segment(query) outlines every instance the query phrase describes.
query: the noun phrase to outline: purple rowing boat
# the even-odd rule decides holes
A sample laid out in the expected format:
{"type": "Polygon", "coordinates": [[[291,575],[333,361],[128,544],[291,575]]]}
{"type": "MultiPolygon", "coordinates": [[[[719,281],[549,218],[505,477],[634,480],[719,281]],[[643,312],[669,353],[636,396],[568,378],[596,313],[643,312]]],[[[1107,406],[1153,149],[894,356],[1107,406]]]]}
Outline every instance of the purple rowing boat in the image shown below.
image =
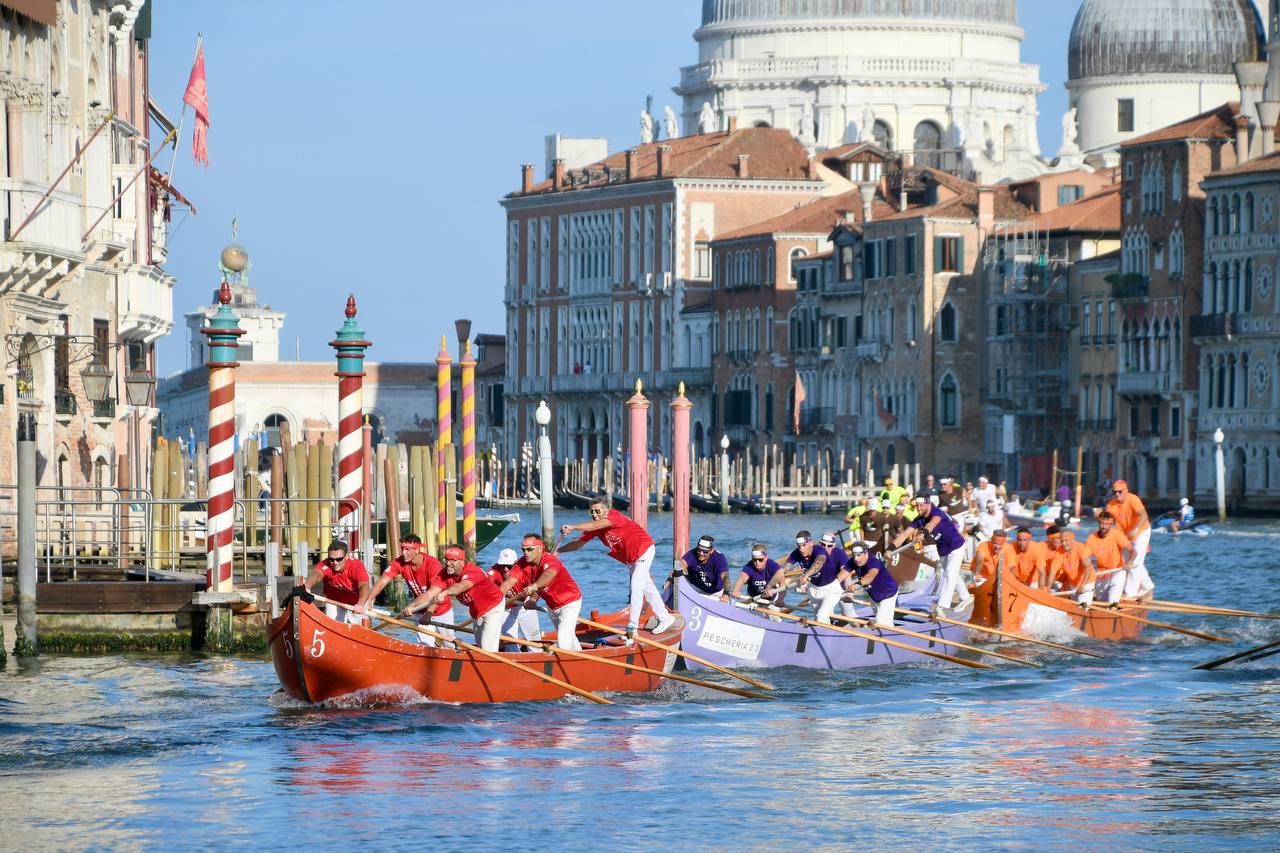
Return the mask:
{"type": "MultiPolygon", "coordinates": [[[[685,582],[678,585],[679,609],[687,621],[680,647],[722,666],[795,666],[836,670],[920,662],[932,660],[930,656],[820,627],[787,621],[776,622],[756,612],[734,604],[721,602],[718,595],[704,595],[685,582]]],[[[899,618],[900,625],[908,630],[945,640],[963,641],[966,629],[960,626],[941,624],[929,619],[930,598],[918,593],[902,596],[898,605],[906,609],[923,608],[918,621],[912,618],[899,618]]],[[[953,649],[937,642],[901,634],[891,629],[844,626],[906,644],[941,652],[954,653],[953,649]]],[[[947,611],[955,620],[968,621],[970,610],[947,611]]],[[[858,608],[858,617],[871,616],[868,608],[858,608]]],[[[702,668],[698,663],[686,661],[691,668],[702,668]]]]}

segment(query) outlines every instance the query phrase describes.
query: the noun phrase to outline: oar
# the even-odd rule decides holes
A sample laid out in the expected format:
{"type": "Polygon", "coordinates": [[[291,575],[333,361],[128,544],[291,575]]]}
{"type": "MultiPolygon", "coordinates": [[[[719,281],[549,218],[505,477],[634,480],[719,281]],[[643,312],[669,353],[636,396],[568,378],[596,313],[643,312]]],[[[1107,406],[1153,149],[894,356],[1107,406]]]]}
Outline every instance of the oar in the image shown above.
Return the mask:
{"type": "Polygon", "coordinates": [[[1209,609],[1186,607],[1173,607],[1146,602],[1132,601],[1120,601],[1120,607],[1146,609],[1158,612],[1221,617],[1273,619],[1280,619],[1280,615],[1242,612],[1234,612],[1222,609],[1209,609]]]}
{"type": "Polygon", "coordinates": [[[1232,642],[1228,639],[1220,636],[1183,628],[1165,623],[1143,618],[1116,608],[1096,604],[1091,607],[1079,607],[1083,612],[1094,614],[1104,614],[1126,619],[1155,627],[1190,636],[1207,641],[1218,642],[1232,642]]]}
{"type": "Polygon", "coordinates": [[[1276,614],[1206,605],[1193,604],[1178,602],[1158,600],[1150,600],[1145,605],[1157,606],[1162,609],[1174,610],[1209,615],[1214,614],[1266,619],[1280,619],[1280,614],[1276,614]]]}
{"type": "MultiPolygon", "coordinates": [[[[532,639],[522,639],[503,635],[499,638],[504,643],[512,643],[518,646],[529,646],[534,643],[540,646],[548,646],[547,654],[565,654],[569,657],[575,657],[585,661],[592,661],[620,667],[624,670],[633,670],[650,675],[656,675],[660,678],[692,684],[741,696],[751,699],[773,699],[772,695],[757,693],[752,690],[741,690],[709,681],[692,678],[688,675],[681,675],[676,672],[665,672],[651,669],[647,666],[637,666],[633,663],[612,660],[606,657],[599,657],[587,652],[578,652],[574,649],[557,647],[556,640],[532,639]]],[[[461,628],[451,625],[454,630],[462,630],[469,634],[476,634],[475,628],[461,628]]]]}
{"type": "MultiPolygon", "coordinates": [[[[392,624],[430,636],[442,643],[452,642],[464,650],[473,652],[489,659],[494,660],[538,678],[552,683],[598,704],[609,705],[613,702],[596,694],[560,680],[504,657],[500,654],[487,651],[476,645],[429,630],[418,625],[378,613],[379,617],[392,624]]],[[[356,607],[328,599],[321,595],[315,595],[316,600],[332,604],[355,613],[356,607]]]]}
{"type": "Polygon", "coordinates": [[[812,627],[820,627],[834,632],[882,643],[894,647],[945,660],[973,668],[994,669],[991,665],[978,661],[969,661],[952,655],[902,643],[880,636],[851,629],[819,622],[803,617],[797,616],[774,609],[758,608],[751,609],[764,615],[776,616],[812,627]]]}
{"type": "Polygon", "coordinates": [[[1280,652],[1280,640],[1275,640],[1268,643],[1255,647],[1218,659],[1197,665],[1193,668],[1209,670],[1214,669],[1224,664],[1244,658],[1251,660],[1263,658],[1280,652]],[[1273,648],[1275,651],[1266,651],[1273,648]]]}
{"type": "MultiPolygon", "coordinates": [[[[928,617],[935,621],[964,627],[981,632],[1068,652],[1096,658],[1105,659],[1104,655],[1061,644],[1035,639],[1018,634],[949,618],[939,614],[928,617]]],[[[922,616],[929,615],[920,612],[899,608],[894,609],[898,613],[922,616]]]]}
{"type": "Polygon", "coordinates": [[[851,624],[855,624],[867,629],[878,628],[919,639],[923,639],[938,644],[983,655],[991,656],[1021,665],[1039,668],[1041,664],[1031,661],[1024,660],[1011,656],[939,637],[913,631],[903,628],[895,624],[892,628],[872,624],[869,620],[849,616],[842,614],[832,614],[832,618],[851,624]]]}
{"type": "MultiPolygon", "coordinates": [[[[741,674],[729,669],[715,664],[691,653],[644,637],[637,634],[632,638],[637,642],[658,648],[696,662],[716,671],[723,673],[766,690],[775,690],[775,687],[764,682],[741,674]]],[[[626,632],[607,625],[583,618],[577,618],[579,623],[616,635],[625,636],[626,632]]]]}

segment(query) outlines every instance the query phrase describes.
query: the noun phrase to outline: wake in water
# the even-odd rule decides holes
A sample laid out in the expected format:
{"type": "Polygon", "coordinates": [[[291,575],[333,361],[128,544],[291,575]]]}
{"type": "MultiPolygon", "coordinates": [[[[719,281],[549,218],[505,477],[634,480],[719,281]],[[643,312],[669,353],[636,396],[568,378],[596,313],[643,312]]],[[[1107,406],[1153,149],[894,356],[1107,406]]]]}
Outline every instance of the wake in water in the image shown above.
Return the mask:
{"type": "Polygon", "coordinates": [[[377,687],[359,690],[321,703],[309,703],[290,696],[282,690],[278,690],[268,698],[268,705],[279,710],[312,710],[320,708],[340,709],[344,710],[387,707],[398,707],[429,704],[438,705],[455,704],[443,702],[425,697],[406,685],[381,685],[377,687]]]}
{"type": "Polygon", "coordinates": [[[1021,631],[1031,638],[1060,643],[1069,643],[1088,636],[1072,624],[1070,616],[1065,612],[1031,602],[1023,618],[1021,631]]]}

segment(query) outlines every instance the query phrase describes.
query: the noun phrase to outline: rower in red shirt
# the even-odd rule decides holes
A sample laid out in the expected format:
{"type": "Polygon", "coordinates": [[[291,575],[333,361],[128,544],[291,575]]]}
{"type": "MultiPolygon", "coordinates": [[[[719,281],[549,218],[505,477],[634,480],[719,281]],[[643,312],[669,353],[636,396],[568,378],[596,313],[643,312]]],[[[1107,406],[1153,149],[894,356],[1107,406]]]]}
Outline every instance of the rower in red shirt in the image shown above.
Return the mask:
{"type": "MultiPolygon", "coordinates": [[[[340,539],[335,539],[328,546],[326,559],[317,563],[304,583],[304,588],[312,592],[315,585],[322,582],[322,594],[333,601],[357,606],[368,597],[370,582],[368,571],[361,561],[348,555],[348,545],[340,539]]],[[[326,602],[325,611],[328,617],[340,622],[364,623],[365,617],[361,615],[326,602]]]]}
{"type": "Polygon", "coordinates": [[[545,601],[557,634],[556,646],[570,650],[580,650],[581,646],[577,638],[576,629],[582,603],[581,591],[564,565],[557,556],[547,552],[542,537],[534,533],[527,533],[522,540],[523,555],[502,587],[504,594],[510,591],[521,591],[528,596],[539,596],[545,601]]]}
{"type": "MultiPolygon", "coordinates": [[[[504,594],[506,601],[506,615],[502,628],[503,636],[536,640],[542,637],[535,601],[529,602],[522,593],[527,584],[527,578],[524,572],[515,568],[518,557],[514,549],[507,548],[501,551],[494,565],[488,569],[489,576],[504,594]],[[513,580],[511,586],[504,586],[509,578],[513,580]]],[[[524,650],[541,650],[540,646],[525,644],[524,650]]],[[[514,644],[509,644],[505,650],[511,651],[522,650],[514,644]]]]}
{"type": "Polygon", "coordinates": [[[495,652],[499,650],[501,631],[506,612],[504,597],[488,573],[476,565],[466,562],[465,552],[461,546],[454,544],[447,547],[444,552],[445,561],[441,578],[402,611],[404,615],[412,615],[420,610],[430,609],[443,598],[451,596],[467,606],[473,620],[479,645],[485,651],[495,652]]]}
{"type": "Polygon", "coordinates": [[[592,539],[600,539],[609,549],[610,556],[627,566],[630,572],[630,597],[627,633],[630,639],[639,624],[643,600],[647,602],[658,620],[652,633],[661,634],[672,626],[675,620],[666,607],[652,579],[650,568],[655,555],[654,543],[648,533],[631,519],[616,510],[609,509],[603,500],[592,500],[589,509],[592,521],[561,526],[561,535],[579,531],[584,534],[578,539],[559,548],[561,554],[576,551],[592,539]]]}
{"type": "MultiPolygon", "coordinates": [[[[443,569],[439,561],[422,550],[421,538],[411,532],[400,539],[401,554],[389,563],[386,569],[362,603],[365,608],[371,607],[381,592],[397,577],[403,578],[408,588],[411,599],[419,597],[434,585],[443,585],[440,580],[443,569]]],[[[455,623],[451,598],[444,597],[432,611],[423,611],[418,614],[418,623],[432,627],[436,632],[452,638],[454,634],[451,629],[429,623],[455,623]]],[[[424,645],[435,646],[437,641],[434,637],[413,631],[414,638],[424,645]]]]}

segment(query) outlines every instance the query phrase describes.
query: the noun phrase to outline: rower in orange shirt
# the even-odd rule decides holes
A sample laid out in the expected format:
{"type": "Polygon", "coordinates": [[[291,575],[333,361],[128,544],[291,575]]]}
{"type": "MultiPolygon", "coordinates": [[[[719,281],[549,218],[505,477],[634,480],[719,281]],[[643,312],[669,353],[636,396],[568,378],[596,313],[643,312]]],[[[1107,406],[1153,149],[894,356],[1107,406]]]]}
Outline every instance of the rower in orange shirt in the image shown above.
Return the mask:
{"type": "Polygon", "coordinates": [[[1113,496],[1106,508],[1115,519],[1116,526],[1133,544],[1133,555],[1124,574],[1123,595],[1130,598],[1150,597],[1155,587],[1145,566],[1145,558],[1149,548],[1149,542],[1152,531],[1148,514],[1141,499],[1127,489],[1127,481],[1118,478],[1112,484],[1113,496]]]}
{"type": "Polygon", "coordinates": [[[1133,549],[1130,541],[1115,525],[1115,519],[1108,510],[1098,512],[1098,529],[1086,539],[1085,546],[1088,560],[1096,573],[1095,594],[1097,600],[1107,603],[1115,603],[1120,599],[1123,589],[1126,562],[1131,559],[1133,549]]]}
{"type": "Polygon", "coordinates": [[[1088,604],[1092,602],[1095,577],[1084,545],[1076,541],[1074,531],[1061,529],[1055,525],[1048,528],[1046,542],[1048,552],[1047,575],[1050,590],[1056,583],[1062,591],[1073,590],[1078,603],[1088,604]]]}
{"type": "Polygon", "coordinates": [[[974,575],[980,582],[994,580],[999,566],[1015,567],[1017,562],[1016,552],[1012,544],[1008,542],[1008,536],[1006,530],[998,529],[992,532],[990,539],[979,544],[976,549],[974,564],[975,568],[974,575]]]}
{"type": "Polygon", "coordinates": [[[1017,528],[1015,548],[1016,561],[1014,566],[1015,574],[1020,581],[1032,588],[1047,588],[1048,582],[1046,570],[1047,552],[1043,544],[1034,541],[1031,531],[1026,526],[1017,528]]]}

